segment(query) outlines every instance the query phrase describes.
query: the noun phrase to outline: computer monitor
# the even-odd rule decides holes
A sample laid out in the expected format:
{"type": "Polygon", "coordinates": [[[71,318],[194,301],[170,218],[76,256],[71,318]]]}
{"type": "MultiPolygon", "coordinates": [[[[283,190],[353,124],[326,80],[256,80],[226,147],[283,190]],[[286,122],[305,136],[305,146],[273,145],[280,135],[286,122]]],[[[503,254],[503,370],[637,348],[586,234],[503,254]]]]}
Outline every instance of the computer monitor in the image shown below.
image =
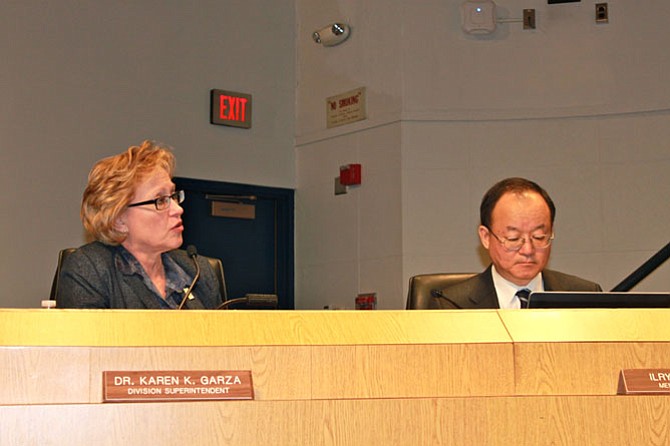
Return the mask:
{"type": "Polygon", "coordinates": [[[542,292],[534,292],[530,294],[528,308],[550,308],[554,309],[559,308],[670,308],[670,292],[587,292],[546,291],[542,292]]]}

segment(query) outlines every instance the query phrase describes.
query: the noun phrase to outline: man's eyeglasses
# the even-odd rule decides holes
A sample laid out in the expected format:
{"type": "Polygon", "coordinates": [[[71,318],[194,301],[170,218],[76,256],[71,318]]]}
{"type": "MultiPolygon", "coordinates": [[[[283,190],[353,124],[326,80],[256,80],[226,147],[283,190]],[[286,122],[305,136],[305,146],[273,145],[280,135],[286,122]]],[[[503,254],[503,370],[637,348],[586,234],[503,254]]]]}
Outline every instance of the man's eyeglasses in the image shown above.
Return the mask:
{"type": "MultiPolygon", "coordinates": [[[[527,240],[525,237],[500,237],[494,233],[489,228],[489,233],[495,237],[503,246],[505,250],[513,252],[519,251],[525,244],[527,240]]],[[[531,235],[528,240],[535,249],[547,249],[552,243],[555,237],[552,232],[551,236],[545,234],[539,235],[531,235]]]]}
{"type": "Polygon", "coordinates": [[[175,200],[179,205],[183,202],[185,198],[185,194],[183,190],[179,190],[170,195],[161,196],[155,199],[134,203],[127,205],[127,207],[133,207],[151,204],[155,206],[156,210],[161,211],[167,209],[170,205],[172,200],[175,200]]]}

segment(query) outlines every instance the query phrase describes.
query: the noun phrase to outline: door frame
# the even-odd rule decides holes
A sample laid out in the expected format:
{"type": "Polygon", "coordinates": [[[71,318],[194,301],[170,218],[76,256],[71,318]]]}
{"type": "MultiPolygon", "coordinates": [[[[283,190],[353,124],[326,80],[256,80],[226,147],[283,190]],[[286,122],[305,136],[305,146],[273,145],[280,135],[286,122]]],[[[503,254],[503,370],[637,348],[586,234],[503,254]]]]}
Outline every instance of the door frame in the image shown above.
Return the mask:
{"type": "Polygon", "coordinates": [[[294,221],[295,217],[294,202],[295,191],[291,189],[207,180],[181,177],[174,177],[173,180],[177,188],[195,191],[206,194],[235,195],[253,195],[274,200],[276,204],[276,248],[275,252],[276,280],[277,291],[279,296],[278,309],[294,309],[294,280],[294,221]]]}

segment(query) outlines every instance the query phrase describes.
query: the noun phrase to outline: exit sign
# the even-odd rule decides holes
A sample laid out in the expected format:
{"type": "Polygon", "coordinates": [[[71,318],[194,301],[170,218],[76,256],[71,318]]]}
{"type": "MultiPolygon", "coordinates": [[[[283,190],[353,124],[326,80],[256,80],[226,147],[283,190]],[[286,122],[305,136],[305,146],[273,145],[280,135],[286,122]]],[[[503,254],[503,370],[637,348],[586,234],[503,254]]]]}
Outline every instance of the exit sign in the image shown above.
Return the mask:
{"type": "Polygon", "coordinates": [[[211,89],[210,114],[210,122],[213,124],[231,126],[245,128],[251,128],[252,95],[224,90],[211,89]]]}

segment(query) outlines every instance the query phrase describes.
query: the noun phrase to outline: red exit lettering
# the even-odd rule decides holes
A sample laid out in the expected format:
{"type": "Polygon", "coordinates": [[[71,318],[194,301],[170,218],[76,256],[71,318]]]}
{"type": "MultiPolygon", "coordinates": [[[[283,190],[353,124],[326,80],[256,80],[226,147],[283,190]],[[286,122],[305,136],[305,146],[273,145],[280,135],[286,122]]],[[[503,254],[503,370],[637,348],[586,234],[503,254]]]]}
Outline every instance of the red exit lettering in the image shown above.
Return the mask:
{"type": "Polygon", "coordinates": [[[245,121],[246,119],[246,109],[247,99],[233,96],[220,95],[219,101],[220,99],[219,115],[220,119],[224,120],[245,121]]]}

